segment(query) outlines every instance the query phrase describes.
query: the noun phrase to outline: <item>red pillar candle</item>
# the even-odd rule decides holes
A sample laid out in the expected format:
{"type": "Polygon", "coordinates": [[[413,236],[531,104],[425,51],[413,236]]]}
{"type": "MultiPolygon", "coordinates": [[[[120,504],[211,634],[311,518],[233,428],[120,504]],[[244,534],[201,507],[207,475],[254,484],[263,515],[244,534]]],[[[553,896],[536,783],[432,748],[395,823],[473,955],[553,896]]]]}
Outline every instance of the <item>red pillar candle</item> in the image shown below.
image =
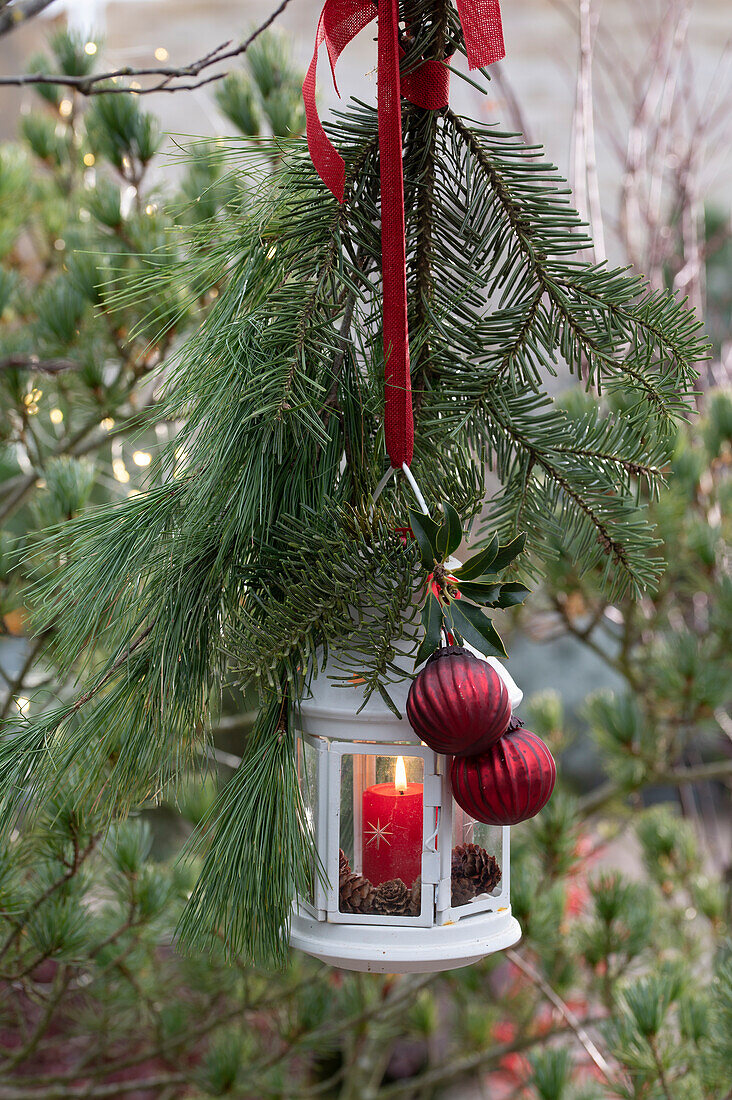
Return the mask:
{"type": "Polygon", "coordinates": [[[400,756],[397,760],[395,781],[371,785],[363,791],[362,835],[363,875],[374,885],[400,877],[409,888],[421,872],[423,821],[423,785],[419,783],[407,783],[403,760],[400,756]]]}

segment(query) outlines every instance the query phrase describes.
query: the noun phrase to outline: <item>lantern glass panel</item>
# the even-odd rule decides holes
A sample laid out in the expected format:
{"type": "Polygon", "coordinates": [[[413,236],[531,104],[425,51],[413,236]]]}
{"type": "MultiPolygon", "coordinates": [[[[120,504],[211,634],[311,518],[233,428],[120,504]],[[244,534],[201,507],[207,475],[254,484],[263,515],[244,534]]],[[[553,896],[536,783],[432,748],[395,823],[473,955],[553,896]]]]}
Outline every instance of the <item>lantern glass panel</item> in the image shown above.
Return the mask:
{"type": "MultiPolygon", "coordinates": [[[[423,847],[423,797],[424,763],[421,758],[405,755],[345,754],[341,762],[340,846],[348,860],[352,871],[365,877],[374,888],[400,878],[409,890],[420,875],[423,847]]],[[[342,897],[339,902],[340,912],[348,912],[342,897]]]]}
{"type": "MultiPolygon", "coordinates": [[[[319,832],[319,786],[318,753],[313,743],[301,735],[297,740],[297,767],[299,787],[302,800],[304,816],[307,828],[316,843],[319,832]]],[[[310,865],[308,869],[308,892],[302,900],[313,906],[317,903],[315,897],[317,878],[315,842],[311,848],[310,865]]]]}
{"type": "MultiPolygon", "coordinates": [[[[485,824],[476,820],[464,811],[458,804],[454,802],[453,811],[453,834],[452,838],[453,850],[459,845],[473,844],[484,850],[487,856],[493,856],[500,869],[502,861],[502,831],[500,827],[485,824]]],[[[469,882],[459,884],[453,880],[453,908],[468,904],[477,897],[486,898],[486,894],[479,891],[472,897],[470,895],[469,882]]],[[[488,896],[498,896],[502,893],[500,881],[490,892],[488,896]]]]}

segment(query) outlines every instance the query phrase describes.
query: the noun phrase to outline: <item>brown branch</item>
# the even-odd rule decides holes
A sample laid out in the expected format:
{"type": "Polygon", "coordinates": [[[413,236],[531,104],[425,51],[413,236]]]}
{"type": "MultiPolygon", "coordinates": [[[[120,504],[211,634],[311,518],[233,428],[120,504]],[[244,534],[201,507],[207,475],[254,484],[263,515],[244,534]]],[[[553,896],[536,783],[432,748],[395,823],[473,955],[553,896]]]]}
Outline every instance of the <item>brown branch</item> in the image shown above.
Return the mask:
{"type": "Polygon", "coordinates": [[[129,659],[134,652],[138,649],[150,634],[154,628],[156,620],[155,620],[134,639],[124,650],[108,670],[94,686],[84,693],[72,704],[64,715],[64,719],[76,712],[87,702],[91,700],[114,675],[129,659]]]}
{"type": "Polygon", "coordinates": [[[159,92],[172,92],[195,89],[222,79],[227,75],[228,69],[214,74],[200,75],[211,67],[241,57],[260,35],[269,28],[288,6],[291,0],[281,0],[279,6],[240,44],[232,46],[230,41],[224,42],[207,54],[182,67],[158,66],[136,68],[128,66],[102,73],[80,76],[40,73],[31,73],[0,77],[0,86],[53,85],[66,87],[86,96],[120,93],[143,95],[159,92]],[[125,84],[117,86],[110,82],[139,77],[160,77],[156,82],[146,87],[131,89],[125,84]]]}
{"type": "MultiPolygon", "coordinates": [[[[645,787],[652,785],[667,785],[678,786],[689,783],[728,779],[732,777],[732,757],[723,760],[710,762],[694,766],[655,771],[645,777],[641,785],[645,787]]],[[[640,786],[626,787],[612,780],[601,785],[579,800],[578,807],[581,814],[585,817],[597,812],[616,797],[628,797],[640,786]]]]}
{"type": "MultiPolygon", "coordinates": [[[[173,1072],[141,1079],[89,1086],[85,1085],[78,1088],[70,1088],[63,1086],[46,1090],[42,1095],[44,1100],[92,1100],[95,1098],[105,1098],[105,1100],[114,1100],[121,1095],[138,1091],[142,1093],[153,1091],[172,1084],[185,1084],[188,1080],[184,1074],[173,1072]]],[[[40,1100],[41,1093],[34,1089],[24,1088],[20,1086],[7,1088],[0,1086],[0,1100],[40,1100]]]]}
{"type": "Polygon", "coordinates": [[[17,0],[0,13],[0,36],[10,33],[18,27],[49,7],[53,0],[17,0]]]}
{"type": "Polygon", "coordinates": [[[608,1082],[611,1078],[611,1069],[607,1061],[589,1035],[576,1015],[555,991],[538,971],[533,968],[515,949],[507,949],[506,954],[507,958],[538,988],[546,999],[555,1007],[586,1051],[592,1061],[608,1082]]]}
{"type": "Polygon", "coordinates": [[[71,360],[60,358],[41,360],[38,356],[31,354],[29,355],[13,355],[0,360],[0,372],[13,369],[24,370],[52,375],[78,369],[78,364],[71,360]]]}
{"type": "Polygon", "coordinates": [[[54,980],[54,988],[51,996],[33,1031],[22,1045],[2,1067],[4,1075],[20,1065],[35,1053],[45,1034],[57,1009],[64,997],[72,979],[73,973],[71,968],[61,964],[54,980]]]}
{"type": "MultiPolygon", "coordinates": [[[[514,1041],[498,1044],[460,1058],[451,1058],[447,1064],[428,1070],[420,1076],[381,1087],[378,1093],[379,1100],[391,1100],[396,1097],[407,1097],[427,1095],[427,1089],[448,1083],[454,1087],[455,1083],[488,1066],[498,1063],[500,1059],[508,1055],[525,1051],[539,1044],[545,1044],[555,1037],[566,1035],[569,1029],[561,1024],[541,1033],[529,1035],[521,1033],[514,1041]]],[[[607,1017],[586,1018],[580,1022],[582,1027],[601,1022],[607,1017]]],[[[366,1094],[365,1100],[376,1100],[375,1094],[366,1094]]]]}
{"type": "Polygon", "coordinates": [[[8,692],[7,697],[0,712],[0,725],[7,718],[19,693],[22,691],[25,679],[46,641],[46,635],[42,633],[34,642],[30,648],[22,665],[17,675],[12,681],[8,681],[8,692]]]}

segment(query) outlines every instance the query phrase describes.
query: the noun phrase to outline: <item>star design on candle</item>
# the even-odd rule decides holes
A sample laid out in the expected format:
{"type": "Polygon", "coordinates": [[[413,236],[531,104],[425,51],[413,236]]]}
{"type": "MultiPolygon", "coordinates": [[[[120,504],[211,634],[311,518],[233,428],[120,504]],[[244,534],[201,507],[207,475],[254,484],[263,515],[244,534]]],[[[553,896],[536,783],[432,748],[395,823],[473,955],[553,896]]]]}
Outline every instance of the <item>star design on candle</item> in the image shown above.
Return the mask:
{"type": "Polygon", "coordinates": [[[369,823],[365,830],[365,835],[368,836],[367,847],[375,843],[377,850],[379,850],[382,839],[386,845],[391,846],[391,841],[387,838],[392,835],[392,831],[390,823],[381,824],[378,818],[375,823],[369,823]]]}

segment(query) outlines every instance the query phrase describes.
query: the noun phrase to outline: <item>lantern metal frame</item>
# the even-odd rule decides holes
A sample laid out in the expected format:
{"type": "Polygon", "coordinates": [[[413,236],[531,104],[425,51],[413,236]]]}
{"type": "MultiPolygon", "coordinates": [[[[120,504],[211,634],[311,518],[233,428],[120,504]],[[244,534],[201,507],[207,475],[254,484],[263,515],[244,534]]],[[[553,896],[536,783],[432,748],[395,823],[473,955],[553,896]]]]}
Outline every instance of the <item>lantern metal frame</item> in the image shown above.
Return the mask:
{"type": "MultiPolygon", "coordinates": [[[[458,906],[452,906],[452,858],[454,814],[462,812],[451,797],[448,760],[421,743],[404,716],[410,677],[392,684],[388,692],[403,718],[398,718],[378,695],[372,695],[364,707],[358,685],[334,679],[327,668],[310,682],[310,690],[293,715],[304,761],[307,752],[314,753],[316,790],[304,794],[314,796],[312,830],[321,872],[313,871],[313,899],[297,898],[291,916],[290,944],[335,966],[371,972],[427,972],[464,966],[517,942],[522,933],[510,907],[510,827],[500,827],[501,881],[497,889],[458,906]],[[418,757],[423,761],[422,894],[420,915],[406,916],[343,913],[339,909],[339,863],[342,767],[345,756],[364,761],[368,756],[418,757]]],[[[513,709],[523,695],[500,662],[475,654],[495,667],[506,683],[513,709]]]]}

